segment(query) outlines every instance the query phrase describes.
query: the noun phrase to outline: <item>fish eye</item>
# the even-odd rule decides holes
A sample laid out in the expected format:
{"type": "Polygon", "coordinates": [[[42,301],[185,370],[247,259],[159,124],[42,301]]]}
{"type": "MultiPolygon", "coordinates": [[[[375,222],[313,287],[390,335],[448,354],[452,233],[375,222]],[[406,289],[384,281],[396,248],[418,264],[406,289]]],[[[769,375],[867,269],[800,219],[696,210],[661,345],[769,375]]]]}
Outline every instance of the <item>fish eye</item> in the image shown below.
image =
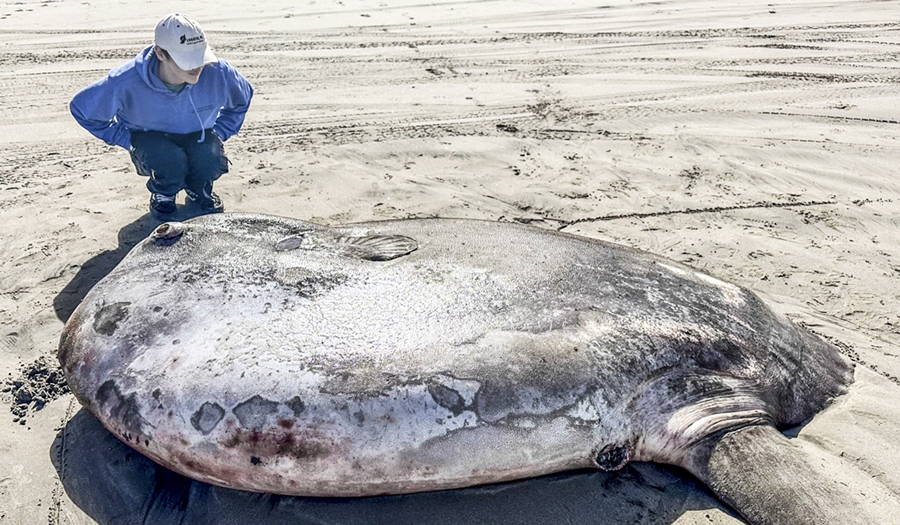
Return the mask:
{"type": "Polygon", "coordinates": [[[183,223],[177,222],[168,222],[160,225],[151,233],[150,238],[154,241],[158,242],[163,241],[173,241],[180,237],[184,233],[185,229],[183,223]]]}

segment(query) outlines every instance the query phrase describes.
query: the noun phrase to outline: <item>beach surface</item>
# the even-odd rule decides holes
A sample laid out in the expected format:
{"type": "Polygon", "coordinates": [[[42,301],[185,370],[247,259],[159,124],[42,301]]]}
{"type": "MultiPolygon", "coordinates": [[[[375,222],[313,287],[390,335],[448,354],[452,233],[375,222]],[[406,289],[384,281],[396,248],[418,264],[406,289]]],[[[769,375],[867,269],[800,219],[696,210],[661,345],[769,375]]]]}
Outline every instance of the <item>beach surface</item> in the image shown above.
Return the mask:
{"type": "MultiPolygon", "coordinates": [[[[0,3],[0,423],[0,524],[128,524],[138,514],[148,523],[172,523],[188,514],[191,523],[555,523],[736,524],[741,519],[680,470],[636,463],[618,474],[582,473],[453,492],[351,501],[274,497],[200,486],[161,471],[111,436],[66,391],[55,357],[63,324],[86,293],[158,224],[148,214],[149,194],[124,150],[97,141],[73,121],[66,106],[74,93],[150,45],[157,19],[180,9],[202,23],[212,47],[250,80],[256,92],[242,132],[225,143],[232,168],[215,186],[228,211],[269,213],[327,224],[412,217],[459,217],[516,222],[619,243],[674,259],[758,293],[769,305],[836,344],[857,369],[850,392],[793,434],[797,443],[820,458],[823,472],[853,472],[845,481],[885,509],[900,495],[900,86],[900,1],[808,0],[769,3],[743,0],[473,1],[371,0],[149,2],[28,0],[0,3]],[[155,482],[185,487],[185,499],[141,513],[155,482]]],[[[886,511],[884,524],[900,520],[886,511]]]]}

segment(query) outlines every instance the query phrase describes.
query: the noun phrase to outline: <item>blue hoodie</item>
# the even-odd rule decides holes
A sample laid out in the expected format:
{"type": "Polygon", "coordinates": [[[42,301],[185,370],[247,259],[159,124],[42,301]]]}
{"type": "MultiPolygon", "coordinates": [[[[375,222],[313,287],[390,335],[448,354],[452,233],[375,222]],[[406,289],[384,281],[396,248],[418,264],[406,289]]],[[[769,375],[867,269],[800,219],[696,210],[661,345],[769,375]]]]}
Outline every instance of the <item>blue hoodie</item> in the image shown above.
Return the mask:
{"type": "Polygon", "coordinates": [[[126,64],[110,71],[108,75],[79,91],[70,102],[70,111],[78,123],[92,134],[109,144],[131,149],[131,130],[151,130],[182,134],[211,129],[224,141],[240,130],[253,93],[253,88],[247,80],[223,59],[205,66],[196,85],[187,85],[178,94],[167,88],[158,77],[157,70],[159,63],[151,45],[126,64]]]}

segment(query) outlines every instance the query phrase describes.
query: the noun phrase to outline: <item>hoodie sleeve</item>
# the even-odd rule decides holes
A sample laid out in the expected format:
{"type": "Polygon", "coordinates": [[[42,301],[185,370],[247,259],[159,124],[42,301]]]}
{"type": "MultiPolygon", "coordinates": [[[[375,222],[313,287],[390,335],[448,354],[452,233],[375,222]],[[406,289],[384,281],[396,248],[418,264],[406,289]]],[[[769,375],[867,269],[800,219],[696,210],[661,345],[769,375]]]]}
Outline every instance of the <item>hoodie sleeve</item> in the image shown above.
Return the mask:
{"type": "Polygon", "coordinates": [[[213,127],[214,132],[224,141],[239,131],[242,125],[253,94],[253,88],[249,82],[228,63],[220,59],[224,66],[223,71],[227,85],[228,103],[220,110],[219,115],[213,127]]]}
{"type": "Polygon", "coordinates": [[[130,131],[115,117],[121,106],[112,79],[108,76],[95,82],[84,88],[75,95],[69,105],[70,111],[77,122],[90,133],[108,144],[120,146],[126,149],[131,148],[130,131]]]}

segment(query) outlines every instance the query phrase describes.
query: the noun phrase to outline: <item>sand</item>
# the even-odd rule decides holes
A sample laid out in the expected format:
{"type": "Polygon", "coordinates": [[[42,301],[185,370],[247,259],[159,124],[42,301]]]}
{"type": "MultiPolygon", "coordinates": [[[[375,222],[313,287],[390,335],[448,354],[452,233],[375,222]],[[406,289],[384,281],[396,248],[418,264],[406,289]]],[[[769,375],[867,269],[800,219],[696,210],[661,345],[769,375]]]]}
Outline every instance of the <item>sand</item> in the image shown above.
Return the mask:
{"type": "MultiPolygon", "coordinates": [[[[0,382],[0,524],[118,522],[101,508],[115,499],[115,482],[92,485],[67,465],[95,456],[112,472],[134,457],[100,430],[51,372],[62,324],[86,292],[157,224],[147,215],[148,194],[124,150],[104,145],[79,127],[66,110],[74,92],[130,58],[152,40],[152,27],[161,15],[180,9],[202,22],[217,53],[241,70],[257,90],[242,133],[225,143],[232,170],[215,185],[229,211],[273,213],[328,224],[402,217],[463,217],[519,222],[624,244],[675,259],[755,291],[776,309],[835,342],[858,367],[851,392],[797,432],[796,441],[820,455],[822,470],[853,470],[846,482],[867,492],[876,508],[888,508],[900,492],[900,204],[898,76],[900,72],[900,1],[819,0],[780,2],[693,0],[570,2],[371,0],[146,2],[25,0],[0,6],[0,382]]],[[[493,489],[506,503],[478,493],[478,504],[507,512],[499,523],[536,523],[561,519],[582,523],[585,488],[611,491],[603,504],[623,522],[659,524],[741,523],[708,492],[675,470],[637,464],[618,476],[557,477],[540,481],[555,496],[535,506],[535,485],[517,484],[493,489]]],[[[452,522],[452,513],[424,512],[435,499],[388,499],[384,506],[419,522],[452,522]]],[[[280,523],[326,504],[287,498],[256,518],[280,523]]],[[[241,522],[257,500],[247,502],[222,509],[217,522],[241,522]]],[[[332,513],[326,522],[348,522],[350,514],[332,513]]],[[[374,514],[359,523],[400,520],[374,514]]],[[[591,523],[615,521],[598,510],[591,523]]],[[[885,524],[900,521],[885,510],[885,524]]]]}

